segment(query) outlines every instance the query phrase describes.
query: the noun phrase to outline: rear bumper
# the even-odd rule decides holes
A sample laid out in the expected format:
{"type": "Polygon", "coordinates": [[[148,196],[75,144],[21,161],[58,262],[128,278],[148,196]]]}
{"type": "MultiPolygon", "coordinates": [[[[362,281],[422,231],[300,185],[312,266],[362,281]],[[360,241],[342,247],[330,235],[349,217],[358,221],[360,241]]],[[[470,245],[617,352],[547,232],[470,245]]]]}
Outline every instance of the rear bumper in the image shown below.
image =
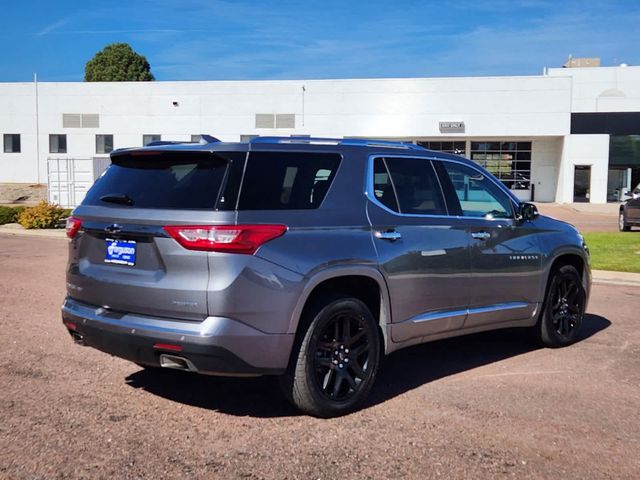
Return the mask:
{"type": "Polygon", "coordinates": [[[177,356],[187,359],[199,374],[248,375],[281,374],[286,370],[295,335],[283,334],[267,334],[230,318],[220,317],[209,317],[201,322],[192,322],[110,311],[100,307],[79,302],[67,297],[62,307],[62,319],[68,329],[82,336],[85,344],[107,353],[141,364],[160,366],[160,356],[164,354],[177,356]],[[157,344],[177,345],[182,348],[180,352],[153,347],[157,344]]]}

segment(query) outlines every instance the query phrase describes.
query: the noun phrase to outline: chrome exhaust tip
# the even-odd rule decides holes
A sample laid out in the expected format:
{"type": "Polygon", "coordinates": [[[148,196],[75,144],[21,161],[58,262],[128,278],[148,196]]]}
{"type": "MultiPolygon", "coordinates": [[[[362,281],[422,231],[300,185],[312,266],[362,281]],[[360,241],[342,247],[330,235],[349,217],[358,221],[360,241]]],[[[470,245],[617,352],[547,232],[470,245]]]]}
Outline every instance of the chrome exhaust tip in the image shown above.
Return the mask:
{"type": "Polygon", "coordinates": [[[195,366],[190,360],[183,357],[175,356],[176,355],[160,354],[160,366],[164,368],[168,368],[186,371],[197,372],[197,368],[195,366]]]}
{"type": "Polygon", "coordinates": [[[84,340],[84,336],[79,333],[75,331],[70,331],[70,333],[75,344],[82,346],[86,346],[86,342],[84,340]]]}

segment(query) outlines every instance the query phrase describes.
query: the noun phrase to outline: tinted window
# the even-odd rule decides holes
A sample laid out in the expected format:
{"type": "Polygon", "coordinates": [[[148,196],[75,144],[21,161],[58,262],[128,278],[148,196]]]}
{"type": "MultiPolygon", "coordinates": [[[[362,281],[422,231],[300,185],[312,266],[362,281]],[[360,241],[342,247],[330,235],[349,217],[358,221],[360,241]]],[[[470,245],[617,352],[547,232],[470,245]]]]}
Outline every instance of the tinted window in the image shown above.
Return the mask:
{"type": "Polygon", "coordinates": [[[445,204],[435,172],[429,160],[414,158],[389,157],[376,159],[374,166],[374,193],[380,202],[391,209],[406,214],[447,215],[445,204]],[[382,169],[386,166],[386,172],[382,169]]]}
{"type": "Polygon", "coordinates": [[[341,157],[336,154],[285,152],[252,152],[249,157],[241,189],[238,210],[245,210],[316,209],[321,204],[335,176],[341,157]]]}
{"type": "Polygon", "coordinates": [[[214,209],[218,198],[229,160],[221,157],[213,157],[209,152],[177,152],[172,154],[135,156],[130,155],[115,157],[112,164],[90,189],[83,203],[89,205],[111,205],[118,202],[99,200],[107,196],[115,196],[121,198],[130,198],[133,208],[185,209],[214,209]]]}
{"type": "Polygon", "coordinates": [[[4,153],[21,153],[21,143],[20,134],[4,134],[4,153]]]}
{"type": "Polygon", "coordinates": [[[377,200],[390,209],[396,212],[399,212],[396,197],[389,173],[388,172],[384,158],[376,158],[374,161],[374,194],[377,200]]]}
{"type": "Polygon", "coordinates": [[[51,134],[49,137],[49,153],[67,153],[67,140],[66,135],[62,134],[51,134]]]}
{"type": "Polygon", "coordinates": [[[492,181],[483,174],[469,167],[459,164],[448,162],[442,162],[445,171],[454,188],[463,216],[494,218],[510,218],[514,215],[511,201],[506,194],[499,189],[492,181]]]}
{"type": "Polygon", "coordinates": [[[114,150],[113,143],[113,135],[109,135],[98,134],[96,137],[96,153],[99,154],[109,153],[114,150]]]}

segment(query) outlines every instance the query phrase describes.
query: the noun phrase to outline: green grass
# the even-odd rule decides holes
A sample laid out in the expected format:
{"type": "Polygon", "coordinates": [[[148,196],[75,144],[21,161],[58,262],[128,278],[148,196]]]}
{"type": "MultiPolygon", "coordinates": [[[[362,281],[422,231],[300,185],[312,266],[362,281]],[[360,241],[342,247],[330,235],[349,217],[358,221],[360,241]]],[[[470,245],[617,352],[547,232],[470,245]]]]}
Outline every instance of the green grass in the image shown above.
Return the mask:
{"type": "Polygon", "coordinates": [[[597,232],[583,233],[591,254],[591,265],[593,269],[627,272],[633,272],[640,273],[640,232],[636,231],[629,232],[619,232],[615,233],[603,232],[597,232]]]}

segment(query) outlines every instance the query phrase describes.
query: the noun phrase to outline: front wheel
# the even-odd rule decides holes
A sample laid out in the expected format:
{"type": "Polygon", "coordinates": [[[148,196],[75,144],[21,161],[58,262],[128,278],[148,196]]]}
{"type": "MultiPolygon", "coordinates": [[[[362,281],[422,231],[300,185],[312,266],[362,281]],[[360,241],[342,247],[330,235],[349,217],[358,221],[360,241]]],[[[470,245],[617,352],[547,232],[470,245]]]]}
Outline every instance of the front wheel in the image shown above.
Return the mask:
{"type": "Polygon", "coordinates": [[[619,230],[623,232],[627,232],[631,230],[631,227],[626,223],[624,211],[620,211],[619,216],[619,230]]]}
{"type": "Polygon", "coordinates": [[[586,292],[577,269],[570,265],[565,265],[553,271],[548,287],[545,300],[535,329],[536,335],[541,343],[548,347],[560,347],[571,344],[576,340],[579,329],[583,321],[586,305],[586,292]]]}
{"type": "Polygon", "coordinates": [[[339,298],[326,302],[321,309],[309,313],[307,318],[302,319],[301,326],[308,325],[301,342],[297,342],[297,346],[288,371],[281,379],[281,385],[286,396],[296,406],[305,413],[319,417],[329,417],[341,415],[354,410],[364,402],[374,382],[377,372],[380,354],[379,330],[374,318],[367,306],[356,298],[339,298]]]}

